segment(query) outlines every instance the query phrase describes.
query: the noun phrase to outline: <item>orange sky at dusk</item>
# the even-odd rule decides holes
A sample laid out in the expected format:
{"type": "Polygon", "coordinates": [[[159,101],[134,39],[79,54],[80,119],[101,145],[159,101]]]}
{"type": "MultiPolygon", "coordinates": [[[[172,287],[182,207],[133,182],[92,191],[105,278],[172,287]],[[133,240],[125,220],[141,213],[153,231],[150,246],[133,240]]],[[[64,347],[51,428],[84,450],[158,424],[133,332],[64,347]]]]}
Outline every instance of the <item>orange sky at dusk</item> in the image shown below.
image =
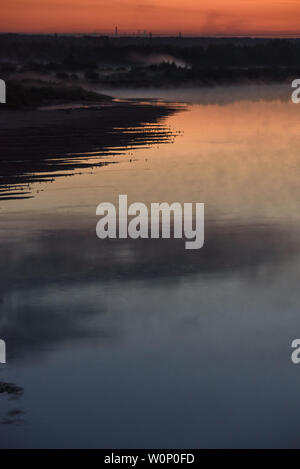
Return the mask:
{"type": "Polygon", "coordinates": [[[112,32],[116,24],[121,32],[131,32],[139,30],[147,30],[156,33],[172,33],[176,34],[180,31],[184,34],[207,35],[300,35],[300,0],[161,0],[3,0],[1,7],[0,32],[112,32]]]}

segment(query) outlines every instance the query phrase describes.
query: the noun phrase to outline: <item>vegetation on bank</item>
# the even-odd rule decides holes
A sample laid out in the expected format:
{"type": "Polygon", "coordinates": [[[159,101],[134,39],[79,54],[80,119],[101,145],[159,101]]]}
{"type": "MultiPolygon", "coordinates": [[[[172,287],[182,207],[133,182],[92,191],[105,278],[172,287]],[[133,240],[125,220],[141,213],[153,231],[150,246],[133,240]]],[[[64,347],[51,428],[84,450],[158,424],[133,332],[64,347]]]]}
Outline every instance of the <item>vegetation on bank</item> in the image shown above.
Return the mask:
{"type": "Polygon", "coordinates": [[[239,68],[231,67],[227,68],[213,67],[206,68],[196,67],[179,67],[174,63],[164,63],[157,65],[152,65],[145,67],[134,67],[126,71],[117,71],[108,75],[100,76],[97,81],[100,84],[109,87],[140,87],[197,86],[233,85],[253,82],[260,83],[278,83],[286,81],[291,81],[300,76],[300,66],[291,68],[283,67],[273,67],[239,68]]]}
{"type": "Polygon", "coordinates": [[[110,101],[112,98],[106,95],[102,95],[91,91],[88,91],[78,86],[66,86],[55,84],[45,83],[35,83],[12,80],[6,81],[7,97],[7,105],[1,105],[1,108],[11,109],[22,108],[37,108],[37,107],[50,105],[89,102],[97,102],[110,101]]]}

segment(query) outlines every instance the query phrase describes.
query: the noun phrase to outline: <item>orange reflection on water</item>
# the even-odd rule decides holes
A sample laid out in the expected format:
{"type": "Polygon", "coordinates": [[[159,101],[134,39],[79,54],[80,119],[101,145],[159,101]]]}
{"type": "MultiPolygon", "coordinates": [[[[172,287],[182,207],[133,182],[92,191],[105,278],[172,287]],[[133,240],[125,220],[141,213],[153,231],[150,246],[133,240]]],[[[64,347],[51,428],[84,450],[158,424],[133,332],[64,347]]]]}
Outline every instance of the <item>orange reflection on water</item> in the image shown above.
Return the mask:
{"type": "Polygon", "coordinates": [[[260,220],[282,220],[299,222],[298,202],[300,197],[300,106],[279,100],[267,101],[260,101],[241,101],[224,104],[192,105],[187,110],[169,118],[164,123],[176,131],[183,131],[175,139],[173,144],[168,144],[132,151],[115,159],[119,164],[102,168],[83,174],[57,180],[52,184],[43,184],[35,189],[44,188],[43,192],[35,193],[35,198],[30,200],[2,202],[2,213],[25,210],[40,213],[80,213],[84,216],[94,216],[96,206],[101,202],[108,201],[117,202],[119,194],[128,194],[129,201],[139,201],[149,203],[158,201],[201,202],[206,203],[206,216],[222,221],[232,219],[243,221],[260,220]]]}

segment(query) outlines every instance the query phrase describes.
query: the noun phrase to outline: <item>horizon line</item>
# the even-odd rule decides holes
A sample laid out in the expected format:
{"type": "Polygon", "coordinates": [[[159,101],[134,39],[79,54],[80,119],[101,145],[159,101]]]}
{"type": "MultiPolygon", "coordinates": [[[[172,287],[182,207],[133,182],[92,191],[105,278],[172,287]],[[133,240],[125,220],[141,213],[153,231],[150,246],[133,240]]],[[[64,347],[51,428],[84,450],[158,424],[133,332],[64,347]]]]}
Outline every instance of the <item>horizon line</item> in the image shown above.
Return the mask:
{"type": "Polygon", "coordinates": [[[0,31],[0,35],[20,35],[43,36],[101,36],[107,36],[115,39],[126,38],[142,38],[159,37],[183,39],[187,38],[204,39],[222,38],[227,39],[225,38],[266,39],[283,39],[285,38],[296,39],[300,38],[300,32],[288,33],[259,33],[247,34],[237,33],[227,34],[229,33],[207,34],[203,35],[198,33],[170,32],[163,32],[141,31],[141,33],[135,32],[125,32],[119,31],[117,35],[111,30],[107,31],[84,31],[62,32],[40,32],[18,31],[0,31]]]}

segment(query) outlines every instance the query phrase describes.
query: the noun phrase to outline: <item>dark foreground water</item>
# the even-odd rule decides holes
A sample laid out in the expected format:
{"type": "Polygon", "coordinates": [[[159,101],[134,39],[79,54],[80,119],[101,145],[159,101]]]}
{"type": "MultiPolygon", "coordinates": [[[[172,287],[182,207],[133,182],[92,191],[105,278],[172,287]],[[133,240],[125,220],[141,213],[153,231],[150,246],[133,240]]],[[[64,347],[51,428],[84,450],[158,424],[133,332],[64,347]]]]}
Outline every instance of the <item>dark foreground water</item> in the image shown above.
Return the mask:
{"type": "Polygon", "coordinates": [[[166,123],[175,131],[184,131],[173,143],[130,151],[116,160],[120,163],[34,187],[34,199],[1,201],[0,337],[7,340],[8,364],[0,367],[0,382],[14,383],[24,390],[16,396],[0,394],[0,448],[28,447],[172,448],[219,447],[300,447],[298,429],[300,417],[300,367],[291,363],[291,341],[300,337],[299,305],[300,235],[300,107],[289,103],[290,89],[282,87],[279,100],[265,88],[258,93],[259,101],[251,93],[225,100],[233,92],[225,88],[214,101],[191,105],[187,111],[169,117],[166,123]],[[206,206],[206,243],[201,251],[186,251],[181,240],[101,241],[95,237],[96,207],[102,201],[116,202],[119,194],[128,194],[129,202],[204,202],[206,206]]]}

